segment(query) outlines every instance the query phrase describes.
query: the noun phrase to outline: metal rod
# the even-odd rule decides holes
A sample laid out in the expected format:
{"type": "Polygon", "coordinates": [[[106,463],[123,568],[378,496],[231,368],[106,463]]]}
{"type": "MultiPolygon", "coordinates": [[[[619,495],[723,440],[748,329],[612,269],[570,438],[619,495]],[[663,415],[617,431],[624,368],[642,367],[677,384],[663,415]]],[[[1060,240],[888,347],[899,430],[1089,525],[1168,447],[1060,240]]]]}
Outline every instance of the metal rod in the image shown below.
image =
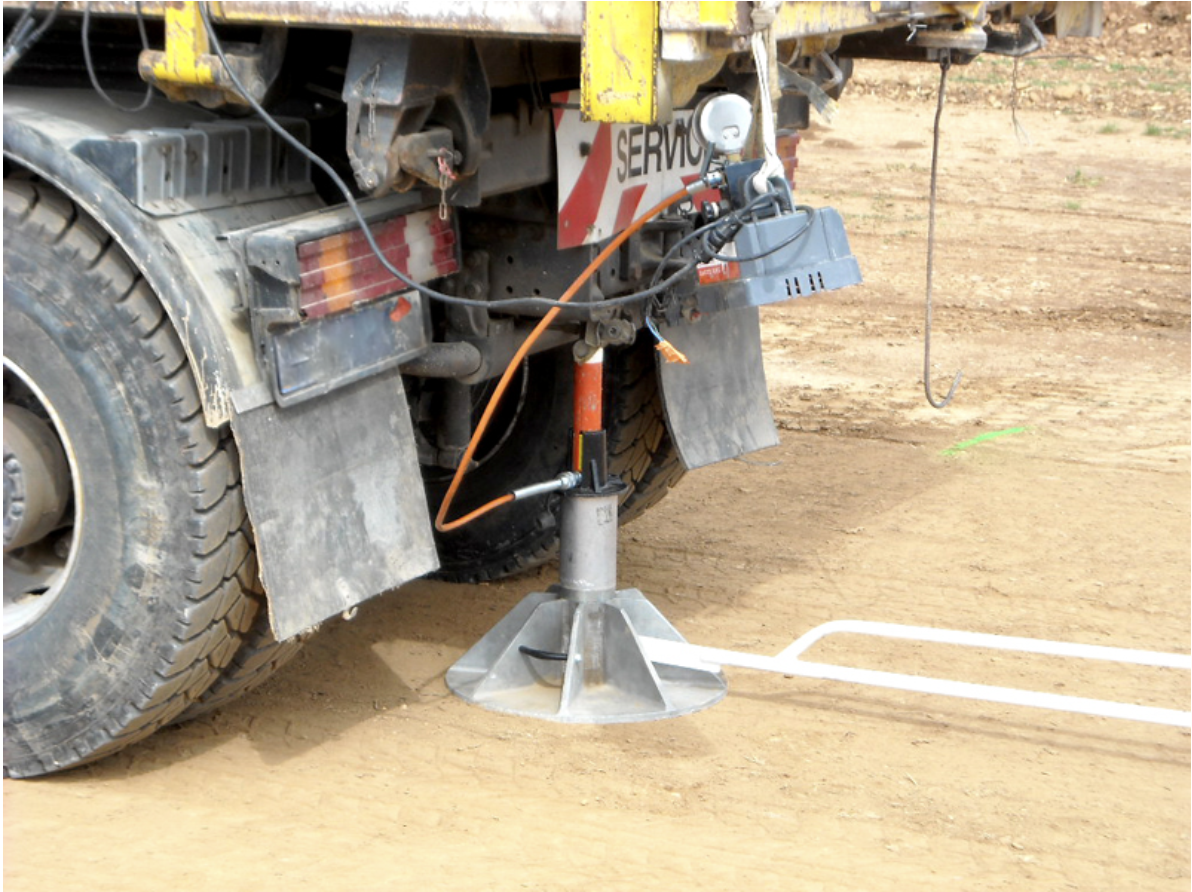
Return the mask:
{"type": "Polygon", "coordinates": [[[567,471],[560,474],[551,480],[529,485],[513,490],[512,494],[515,501],[533,497],[572,489],[579,485],[582,478],[578,472],[567,471]]]}
{"type": "Polygon", "coordinates": [[[464,378],[474,374],[480,370],[484,360],[478,348],[466,342],[431,343],[422,353],[401,365],[401,372],[406,375],[437,378],[464,378]]]}

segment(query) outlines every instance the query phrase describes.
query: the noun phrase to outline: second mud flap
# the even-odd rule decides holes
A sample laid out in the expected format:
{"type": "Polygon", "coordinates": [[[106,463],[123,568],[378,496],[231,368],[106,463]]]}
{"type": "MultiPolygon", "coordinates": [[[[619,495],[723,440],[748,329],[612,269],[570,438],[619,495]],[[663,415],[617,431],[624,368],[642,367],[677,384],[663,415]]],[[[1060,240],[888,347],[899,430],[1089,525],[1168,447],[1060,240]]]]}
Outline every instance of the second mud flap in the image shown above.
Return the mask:
{"type": "Polygon", "coordinates": [[[849,247],[841,217],[829,207],[815,211],[806,210],[745,225],[737,236],[736,247],[742,249],[740,261],[724,265],[725,274],[698,289],[695,300],[700,311],[672,324],[660,323],[661,334],[690,360],[689,364],[675,364],[659,359],[661,388],[669,430],[684,465],[691,470],[779,444],[768,396],[762,354],[759,311],[761,305],[820,294],[861,282],[860,269],[849,247]]]}
{"type": "Polygon", "coordinates": [[[659,357],[660,382],[668,428],[684,465],[691,470],[779,444],[779,440],[769,403],[761,350],[759,309],[749,308],[702,317],[694,322],[659,326],[662,334],[691,360],[688,364],[669,363],[659,357]]]}

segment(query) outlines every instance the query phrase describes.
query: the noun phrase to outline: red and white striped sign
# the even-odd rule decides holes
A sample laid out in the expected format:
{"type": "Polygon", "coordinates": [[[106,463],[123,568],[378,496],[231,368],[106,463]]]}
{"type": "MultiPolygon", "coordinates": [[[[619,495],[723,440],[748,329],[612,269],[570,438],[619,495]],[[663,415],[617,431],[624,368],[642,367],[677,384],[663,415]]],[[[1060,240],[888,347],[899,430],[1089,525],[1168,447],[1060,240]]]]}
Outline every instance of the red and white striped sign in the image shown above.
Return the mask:
{"type": "Polygon", "coordinates": [[[558,249],[602,242],[628,226],[639,214],[698,176],[704,151],[691,127],[692,110],[676,110],[671,125],[628,125],[582,121],[577,90],[553,95],[559,202],[558,249]]]}

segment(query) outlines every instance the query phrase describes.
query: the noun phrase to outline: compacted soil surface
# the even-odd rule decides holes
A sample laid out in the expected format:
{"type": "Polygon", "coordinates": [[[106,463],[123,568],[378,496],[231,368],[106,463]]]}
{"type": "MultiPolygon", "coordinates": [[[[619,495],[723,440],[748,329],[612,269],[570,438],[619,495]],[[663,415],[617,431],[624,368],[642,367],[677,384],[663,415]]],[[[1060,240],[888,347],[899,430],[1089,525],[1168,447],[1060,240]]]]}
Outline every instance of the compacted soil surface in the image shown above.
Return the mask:
{"type": "MultiPolygon", "coordinates": [[[[931,136],[937,69],[862,61],[831,125],[819,120],[803,137],[797,192],[804,202],[840,209],[867,281],[857,288],[766,309],[763,319],[768,378],[782,445],[688,475],[663,503],[622,532],[620,580],[645,592],[692,642],[771,655],[822,621],[858,618],[1181,653],[1190,651],[1189,86],[1187,4],[1113,4],[1109,38],[1054,44],[1031,61],[982,60],[951,72],[942,134],[932,375],[937,395],[964,369],[954,404],[937,412],[922,397],[923,307],[931,136]]],[[[172,729],[99,764],[40,781],[4,781],[4,883],[7,890],[583,890],[592,889],[843,890],[924,889],[1187,890],[1189,886],[1189,735],[1188,730],[729,669],[729,697],[695,716],[646,724],[587,726],[551,724],[490,713],[454,698],[443,683],[446,669],[522,596],[551,584],[554,566],[526,577],[480,587],[421,582],[364,605],[353,622],[329,622],[291,665],[257,692],[206,718],[172,729]]],[[[1189,673],[839,635],[816,646],[809,659],[1188,710],[1189,673]]]]}

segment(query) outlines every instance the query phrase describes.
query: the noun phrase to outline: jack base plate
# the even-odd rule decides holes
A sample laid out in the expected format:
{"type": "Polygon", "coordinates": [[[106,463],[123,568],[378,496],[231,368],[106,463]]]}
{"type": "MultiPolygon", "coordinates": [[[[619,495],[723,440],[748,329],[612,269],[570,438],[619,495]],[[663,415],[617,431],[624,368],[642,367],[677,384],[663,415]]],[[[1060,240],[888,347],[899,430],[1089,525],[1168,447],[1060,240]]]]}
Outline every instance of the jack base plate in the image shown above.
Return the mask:
{"type": "Polygon", "coordinates": [[[682,642],[686,641],[638,589],[627,589],[608,597],[587,600],[568,598],[559,591],[533,593],[525,598],[447,672],[447,686],[463,699],[494,711],[567,723],[612,724],[678,717],[716,704],[727,694],[727,682],[721,672],[651,663],[641,648],[638,636],[682,642]]]}

